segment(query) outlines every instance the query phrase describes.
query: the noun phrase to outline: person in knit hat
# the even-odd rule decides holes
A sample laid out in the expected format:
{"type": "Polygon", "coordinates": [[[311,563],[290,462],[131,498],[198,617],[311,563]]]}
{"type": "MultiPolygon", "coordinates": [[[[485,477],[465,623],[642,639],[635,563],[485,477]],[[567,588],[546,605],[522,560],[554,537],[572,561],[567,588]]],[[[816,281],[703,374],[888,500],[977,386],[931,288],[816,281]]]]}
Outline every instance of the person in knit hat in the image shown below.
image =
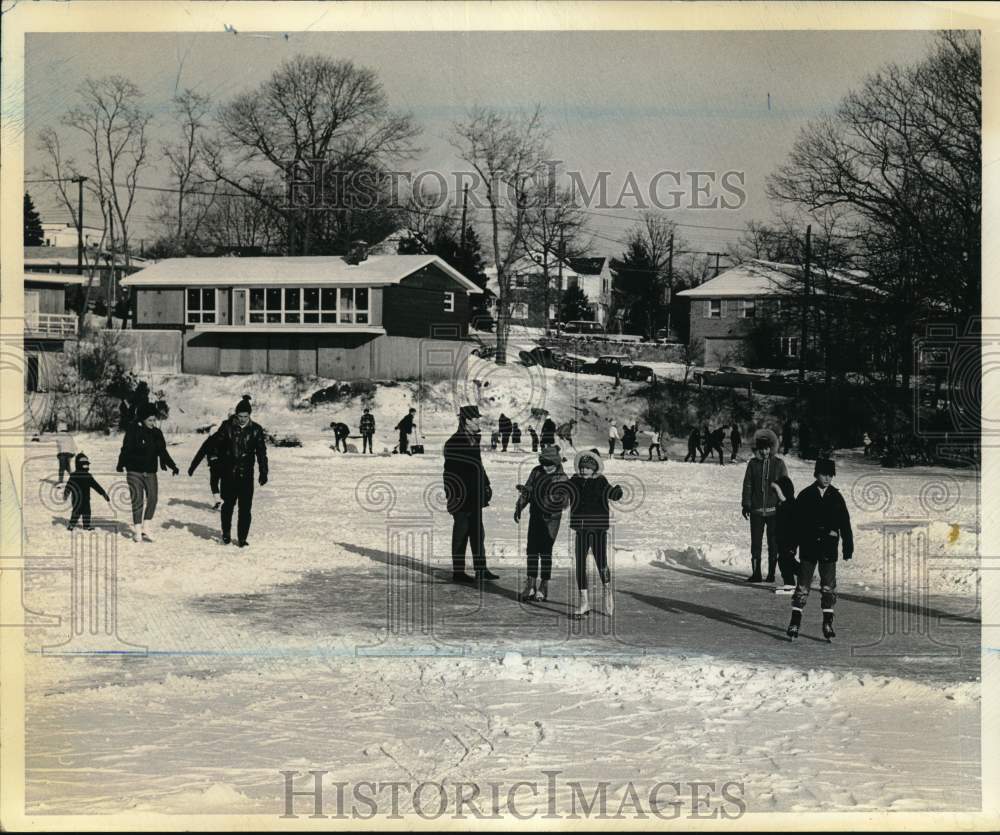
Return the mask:
{"type": "Polygon", "coordinates": [[[223,423],[213,437],[213,444],[219,456],[222,501],[221,514],[222,542],[228,545],[231,541],[231,527],[234,510],[238,504],[237,545],[245,548],[252,520],[252,507],[254,491],[254,468],[255,460],[259,471],[258,482],[261,486],[267,485],[269,469],[266,448],[266,434],[262,427],[251,419],[252,406],[249,395],[244,395],[236,407],[234,415],[223,423]]]}
{"type": "Polygon", "coordinates": [[[814,483],[798,494],[795,507],[798,534],[800,567],[797,584],[792,600],[792,614],[787,634],[791,640],[798,636],[803,611],[809,595],[811,583],[818,567],[820,579],[823,636],[829,641],[836,635],[833,626],[836,598],[838,547],[842,548],[844,561],[852,560],[854,544],[849,511],[842,494],[831,484],[836,472],[835,461],[828,459],[819,459],[814,466],[814,483]]]}
{"type": "Polygon", "coordinates": [[[109,502],[110,498],[107,493],[90,472],[90,465],[89,458],[81,451],[75,458],[75,470],[70,474],[67,484],[66,492],[72,503],[72,509],[68,529],[73,530],[76,526],[78,521],[82,521],[83,530],[92,530],[91,521],[91,501],[90,494],[92,490],[96,492],[109,502]]]}
{"type": "Polygon", "coordinates": [[[603,464],[599,451],[591,449],[578,452],[575,461],[575,473],[570,480],[570,526],[575,532],[575,570],[580,599],[578,609],[570,616],[578,619],[590,615],[587,574],[587,556],[592,551],[604,589],[604,611],[609,616],[613,614],[613,598],[610,585],[611,573],[607,558],[607,533],[610,526],[610,501],[619,501],[623,496],[623,490],[619,485],[612,486],[603,474],[603,464]]]}
{"type": "Polygon", "coordinates": [[[125,472],[131,499],[133,526],[133,540],[138,543],[153,541],[145,528],[145,524],[153,519],[158,499],[157,469],[171,470],[175,477],[180,471],[169,454],[162,431],[156,426],[158,415],[154,405],[148,402],[140,406],[136,422],[129,425],[125,433],[117,465],[117,472],[125,472]]]}
{"type": "Polygon", "coordinates": [[[553,547],[559,531],[562,513],[569,500],[568,479],[562,467],[563,460],[558,446],[545,447],[538,457],[539,464],[533,468],[525,484],[517,486],[519,493],[514,512],[514,521],[519,525],[523,509],[528,506],[530,510],[526,552],[527,556],[527,577],[520,599],[527,601],[538,599],[548,600],[548,585],[551,575],[553,547]],[[541,582],[538,586],[539,564],[541,569],[541,582]]]}

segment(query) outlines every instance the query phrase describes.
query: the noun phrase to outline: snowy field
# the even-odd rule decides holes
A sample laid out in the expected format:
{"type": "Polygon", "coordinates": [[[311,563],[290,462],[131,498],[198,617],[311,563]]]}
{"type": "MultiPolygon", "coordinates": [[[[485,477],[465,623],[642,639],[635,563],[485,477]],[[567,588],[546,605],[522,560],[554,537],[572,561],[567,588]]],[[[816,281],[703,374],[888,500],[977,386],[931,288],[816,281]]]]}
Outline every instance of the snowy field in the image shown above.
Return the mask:
{"type": "MultiPolygon", "coordinates": [[[[360,403],[296,409],[303,395],[292,380],[178,377],[162,380],[173,414],[163,427],[181,475],[162,474],[152,544],[136,545],[115,532],[127,522],[122,477],[114,472],[120,437],[77,436],[114,503],[94,497],[101,533],[67,533],[68,510],[53,487],[55,448],[46,437],[31,446],[21,480],[27,552],[53,570],[28,572],[25,603],[61,622],[28,630],[26,759],[29,813],[148,811],[282,814],[282,770],[324,769],[330,781],[541,782],[546,768],[587,784],[673,780],[741,783],[747,811],[961,810],[979,807],[979,620],[974,562],[979,532],[975,473],[928,468],[884,472],[848,450],[839,456],[837,484],[847,497],[856,533],[855,560],[840,567],[836,642],[821,641],[818,592],[810,600],[799,642],[784,640],[790,598],[747,584],[749,531],[738,510],[744,465],[683,464],[683,442],[668,445],[669,462],[611,461],[607,477],[627,487],[613,530],[616,614],[573,623],[568,523],[560,534],[550,600],[536,605],[517,602],[527,521],[513,523],[514,489],[535,463],[530,453],[483,453],[495,496],[485,515],[490,564],[502,578],[485,592],[450,585],[450,520],[441,506],[441,442],[454,429],[453,402],[476,402],[473,385],[443,383],[420,390],[418,421],[428,453],[421,457],[339,455],[331,451],[330,420],[343,419],[356,428],[360,403]],[[271,480],[256,491],[249,549],[221,545],[205,467],[189,479],[185,471],[204,436],[194,429],[226,415],[245,390],[254,394],[254,418],[275,434],[295,433],[303,447],[269,449],[271,480]],[[116,548],[118,640],[96,635],[87,646],[134,653],[73,657],[71,590],[71,553],[116,548]],[[926,549],[926,561],[898,550],[887,581],[884,569],[885,524],[892,518],[899,550],[907,537],[926,549]],[[910,591],[921,594],[922,613],[907,612],[910,591]]],[[[642,409],[630,383],[615,393],[600,379],[483,365],[478,372],[484,413],[529,423],[532,405],[579,421],[577,446],[603,446],[607,416],[631,421],[642,409]]],[[[393,446],[392,427],[418,392],[415,384],[378,389],[376,450],[393,446]]],[[[789,472],[799,490],[809,483],[812,464],[789,457],[789,472]]],[[[572,802],[564,787],[557,800],[561,812],[572,802]]]]}

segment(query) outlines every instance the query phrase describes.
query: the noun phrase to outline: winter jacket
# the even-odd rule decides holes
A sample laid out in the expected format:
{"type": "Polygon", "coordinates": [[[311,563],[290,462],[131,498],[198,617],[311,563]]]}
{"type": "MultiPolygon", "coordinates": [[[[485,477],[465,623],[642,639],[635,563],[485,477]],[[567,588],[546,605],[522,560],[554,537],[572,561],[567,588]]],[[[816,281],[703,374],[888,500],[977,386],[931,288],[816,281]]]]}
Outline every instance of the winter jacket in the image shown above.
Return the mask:
{"type": "Polygon", "coordinates": [[[571,529],[606,530],[610,527],[610,501],[619,501],[623,495],[623,490],[619,485],[612,486],[604,475],[597,475],[591,478],[586,478],[576,473],[569,480],[570,485],[571,529]]]}
{"type": "Polygon", "coordinates": [[[842,494],[831,484],[822,495],[818,486],[815,482],[798,494],[795,507],[796,525],[800,559],[819,562],[832,562],[838,560],[838,542],[842,542],[844,559],[851,559],[854,548],[853,535],[848,508],[842,494]]]}
{"type": "Polygon", "coordinates": [[[612,423],[609,427],[608,438],[617,440],[619,437],[619,432],[615,424],[612,423]]]}
{"type": "Polygon", "coordinates": [[[69,477],[66,489],[66,493],[71,499],[74,508],[90,508],[90,491],[94,490],[106,500],[110,499],[106,492],[91,474],[77,469],[69,477]]]}
{"type": "Polygon", "coordinates": [[[778,503],[777,497],[771,485],[788,476],[786,465],[782,459],[773,454],[762,460],[755,456],[749,460],[743,482],[742,497],[742,508],[751,512],[766,515],[773,514],[778,503]]]}
{"type": "Polygon", "coordinates": [[[510,435],[512,428],[512,421],[504,415],[501,416],[498,422],[498,428],[501,435],[510,435]]]}
{"type": "Polygon", "coordinates": [[[55,436],[58,452],[58,454],[66,454],[75,455],[77,452],[77,446],[73,436],[67,432],[58,432],[55,436]]]}
{"type": "Polygon", "coordinates": [[[476,511],[488,505],[492,497],[492,489],[481,458],[479,436],[461,428],[444,443],[444,485],[448,512],[452,514],[463,512],[476,511]]]}
{"type": "Polygon", "coordinates": [[[520,444],[522,438],[522,434],[518,425],[512,426],[511,439],[514,444],[520,444]]]}
{"type": "Polygon", "coordinates": [[[189,475],[192,475],[205,457],[207,457],[210,467],[214,467],[217,463],[219,459],[219,454],[217,448],[215,435],[210,435],[202,444],[191,463],[188,470],[189,475]]]}
{"type": "Polygon", "coordinates": [[[402,418],[395,428],[402,435],[409,435],[413,430],[415,417],[411,414],[407,414],[404,418],[402,418]]]}
{"type": "Polygon", "coordinates": [[[794,486],[789,476],[784,476],[774,483],[772,489],[784,496],[784,500],[778,504],[775,513],[777,545],[780,552],[795,552],[798,546],[798,538],[796,508],[794,486]]]}
{"type": "Polygon", "coordinates": [[[710,449],[721,449],[724,442],[726,433],[724,428],[713,430],[707,437],[707,444],[710,449]]]}
{"type": "Polygon", "coordinates": [[[141,423],[133,423],[126,429],[117,465],[119,471],[126,470],[135,472],[154,473],[159,469],[177,471],[177,466],[167,451],[164,437],[160,429],[155,427],[151,428],[141,423]]]}
{"type": "Polygon", "coordinates": [[[370,413],[362,415],[359,425],[360,434],[364,435],[368,434],[373,435],[375,431],[375,421],[374,416],[370,413]]]}
{"type": "Polygon", "coordinates": [[[549,417],[542,423],[541,434],[541,443],[544,445],[553,445],[555,441],[556,424],[549,417]]]}
{"type": "Polygon", "coordinates": [[[688,436],[688,446],[689,450],[699,449],[701,445],[701,440],[702,436],[700,430],[694,428],[688,436]]]}
{"type": "Polygon", "coordinates": [[[255,458],[259,469],[260,478],[266,482],[268,474],[268,464],[265,433],[261,426],[252,420],[244,427],[240,427],[234,415],[223,423],[213,437],[214,444],[219,454],[219,466],[223,477],[252,478],[255,458]]]}
{"type": "Polygon", "coordinates": [[[345,439],[349,437],[350,433],[350,429],[348,425],[344,423],[338,422],[333,425],[334,436],[338,439],[345,439]]]}
{"type": "Polygon", "coordinates": [[[557,538],[563,509],[570,503],[570,493],[569,480],[561,466],[550,476],[541,465],[537,465],[532,470],[525,484],[521,487],[515,510],[519,512],[529,505],[532,518],[539,517],[545,524],[552,539],[557,538]]]}

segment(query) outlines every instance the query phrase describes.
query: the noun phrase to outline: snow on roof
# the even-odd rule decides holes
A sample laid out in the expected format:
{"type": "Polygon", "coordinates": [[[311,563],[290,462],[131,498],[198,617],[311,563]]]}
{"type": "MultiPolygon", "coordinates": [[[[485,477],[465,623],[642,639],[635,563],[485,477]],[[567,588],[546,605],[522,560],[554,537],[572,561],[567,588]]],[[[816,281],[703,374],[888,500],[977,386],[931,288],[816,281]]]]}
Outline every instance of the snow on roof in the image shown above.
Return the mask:
{"type": "Polygon", "coordinates": [[[341,256],[311,256],[179,258],[165,259],[122,280],[122,286],[197,286],[240,285],[253,286],[273,284],[368,286],[383,286],[396,284],[427,266],[433,265],[452,278],[470,293],[482,292],[474,283],[436,255],[374,255],[357,264],[348,264],[341,256]]]}
{"type": "Polygon", "coordinates": [[[41,273],[23,272],[23,283],[36,283],[58,285],[82,285],[86,283],[87,277],[77,274],[41,273]]]}
{"type": "MultiPolygon", "coordinates": [[[[691,298],[710,298],[771,296],[794,291],[800,284],[802,276],[802,265],[778,263],[760,260],[751,260],[725,271],[697,287],[679,292],[675,295],[691,298]]],[[[863,280],[868,275],[863,270],[815,270],[812,275],[816,283],[812,290],[819,295],[824,294],[823,281],[828,274],[839,283],[874,291],[876,288],[866,285],[863,280]]]]}

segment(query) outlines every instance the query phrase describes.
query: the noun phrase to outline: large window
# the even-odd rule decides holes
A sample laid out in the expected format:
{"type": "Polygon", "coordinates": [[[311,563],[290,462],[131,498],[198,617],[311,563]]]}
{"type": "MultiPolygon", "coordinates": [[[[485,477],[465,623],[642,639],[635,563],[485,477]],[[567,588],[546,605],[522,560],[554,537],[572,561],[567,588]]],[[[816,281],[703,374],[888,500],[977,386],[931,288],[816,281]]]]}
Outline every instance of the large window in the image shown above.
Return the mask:
{"type": "Polygon", "coordinates": [[[756,313],[755,300],[756,299],[751,298],[747,299],[742,299],[740,306],[740,316],[743,318],[755,318],[756,313]]]}
{"type": "Polygon", "coordinates": [[[369,324],[369,288],[349,288],[285,287],[281,288],[251,288],[249,294],[249,323],[254,324],[369,324]]]}
{"type": "Polygon", "coordinates": [[[800,349],[800,337],[796,336],[790,337],[779,337],[779,349],[781,357],[790,358],[798,358],[800,349]]]}
{"type": "Polygon", "coordinates": [[[216,324],[216,288],[188,288],[186,295],[186,323],[191,324],[216,324]]]}
{"type": "Polygon", "coordinates": [[[722,318],[722,299],[711,299],[707,301],[706,309],[708,318],[722,318]]]}

